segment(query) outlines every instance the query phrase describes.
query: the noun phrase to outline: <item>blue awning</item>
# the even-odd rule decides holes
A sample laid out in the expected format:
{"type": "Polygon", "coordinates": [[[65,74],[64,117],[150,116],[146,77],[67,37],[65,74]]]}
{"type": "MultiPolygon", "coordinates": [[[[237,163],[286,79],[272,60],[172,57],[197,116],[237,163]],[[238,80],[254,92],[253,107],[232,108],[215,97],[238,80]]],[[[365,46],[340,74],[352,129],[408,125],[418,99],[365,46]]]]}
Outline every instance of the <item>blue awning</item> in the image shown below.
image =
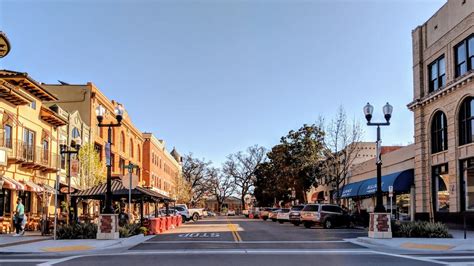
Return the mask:
{"type": "Polygon", "coordinates": [[[341,193],[341,198],[348,198],[357,196],[358,194],[359,189],[363,182],[364,181],[358,181],[360,182],[351,183],[344,186],[341,193]]]}
{"type": "MultiPolygon", "coordinates": [[[[382,176],[382,192],[388,192],[388,187],[393,186],[394,193],[407,192],[411,189],[410,188],[414,183],[414,169],[405,170],[400,172],[393,173],[388,175],[382,176]]],[[[360,187],[357,196],[365,196],[375,194],[377,189],[377,178],[372,178],[367,180],[363,181],[363,183],[360,187]]]]}

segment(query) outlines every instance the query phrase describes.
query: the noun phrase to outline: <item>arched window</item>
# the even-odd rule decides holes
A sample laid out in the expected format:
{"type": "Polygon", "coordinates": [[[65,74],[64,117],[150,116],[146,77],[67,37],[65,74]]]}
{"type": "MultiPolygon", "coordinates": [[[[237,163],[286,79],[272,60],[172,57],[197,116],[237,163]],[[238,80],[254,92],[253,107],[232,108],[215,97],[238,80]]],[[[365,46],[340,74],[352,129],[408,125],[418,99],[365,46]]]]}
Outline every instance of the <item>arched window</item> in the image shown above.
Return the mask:
{"type": "Polygon", "coordinates": [[[474,138],[473,137],[473,128],[474,118],[472,110],[474,110],[474,102],[472,97],[469,97],[462,102],[459,113],[459,145],[463,145],[465,144],[472,143],[474,138]]]}
{"type": "Polygon", "coordinates": [[[431,141],[432,153],[435,153],[447,150],[448,145],[447,138],[447,121],[446,117],[444,113],[440,111],[438,111],[434,116],[432,121],[431,128],[431,141]]]}
{"type": "Polygon", "coordinates": [[[80,138],[81,135],[80,132],[77,127],[74,127],[72,130],[72,139],[80,138]]]}
{"type": "Polygon", "coordinates": [[[141,151],[140,146],[138,143],[137,148],[138,161],[141,162],[141,151]]]}
{"type": "Polygon", "coordinates": [[[121,133],[120,141],[119,145],[120,144],[121,151],[124,152],[126,151],[125,146],[125,135],[123,131],[121,133]]]}
{"type": "Polygon", "coordinates": [[[134,149],[133,140],[134,139],[130,138],[129,150],[129,154],[132,159],[134,156],[134,149]]]}

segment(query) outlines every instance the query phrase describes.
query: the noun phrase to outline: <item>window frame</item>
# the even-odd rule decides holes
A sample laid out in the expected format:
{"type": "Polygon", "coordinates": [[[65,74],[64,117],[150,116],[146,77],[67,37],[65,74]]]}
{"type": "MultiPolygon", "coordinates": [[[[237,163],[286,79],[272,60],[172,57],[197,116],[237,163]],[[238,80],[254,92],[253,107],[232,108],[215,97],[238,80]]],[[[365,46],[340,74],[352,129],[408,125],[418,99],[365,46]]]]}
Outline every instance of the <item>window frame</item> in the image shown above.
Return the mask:
{"type": "Polygon", "coordinates": [[[428,81],[429,87],[429,93],[440,89],[446,86],[446,62],[444,54],[435,59],[431,64],[428,65],[428,71],[429,83],[428,81]],[[432,68],[436,66],[436,77],[437,78],[433,79],[432,74],[432,68]],[[442,60],[444,64],[444,73],[440,76],[441,62],[442,60]]]}
{"type": "Polygon", "coordinates": [[[433,117],[431,121],[430,131],[431,143],[431,153],[434,154],[440,152],[446,151],[448,148],[448,141],[447,118],[445,113],[441,111],[437,111],[433,117]]]}
{"type": "Polygon", "coordinates": [[[471,56],[469,53],[469,43],[472,39],[474,45],[474,34],[472,34],[454,46],[454,62],[455,78],[462,76],[472,70],[474,66],[474,50],[473,48],[473,53],[471,56]],[[463,45],[464,45],[465,58],[463,59],[465,60],[460,63],[458,61],[459,48],[463,45]],[[460,69],[460,65],[461,65],[465,63],[466,65],[466,71],[462,73],[461,73],[460,69]]]}
{"type": "Polygon", "coordinates": [[[9,124],[4,124],[3,131],[4,132],[3,137],[3,146],[7,148],[12,149],[13,145],[12,142],[13,142],[12,138],[13,134],[13,127],[9,124]],[[7,136],[7,128],[9,128],[9,133],[8,135],[10,136],[7,136]]]}

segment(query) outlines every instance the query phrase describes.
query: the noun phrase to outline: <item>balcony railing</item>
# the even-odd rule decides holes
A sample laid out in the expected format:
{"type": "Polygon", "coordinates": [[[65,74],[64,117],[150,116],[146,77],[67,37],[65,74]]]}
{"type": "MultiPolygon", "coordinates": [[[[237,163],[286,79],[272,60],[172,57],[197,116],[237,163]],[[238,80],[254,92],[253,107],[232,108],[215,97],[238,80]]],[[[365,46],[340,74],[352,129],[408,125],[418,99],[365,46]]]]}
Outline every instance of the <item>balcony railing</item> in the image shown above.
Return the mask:
{"type": "Polygon", "coordinates": [[[45,171],[51,172],[55,172],[58,168],[58,161],[59,157],[57,153],[53,153],[48,149],[44,149],[43,147],[30,145],[22,141],[13,139],[7,139],[3,138],[0,142],[0,147],[8,148],[8,158],[9,162],[20,164],[25,167],[45,171]]]}

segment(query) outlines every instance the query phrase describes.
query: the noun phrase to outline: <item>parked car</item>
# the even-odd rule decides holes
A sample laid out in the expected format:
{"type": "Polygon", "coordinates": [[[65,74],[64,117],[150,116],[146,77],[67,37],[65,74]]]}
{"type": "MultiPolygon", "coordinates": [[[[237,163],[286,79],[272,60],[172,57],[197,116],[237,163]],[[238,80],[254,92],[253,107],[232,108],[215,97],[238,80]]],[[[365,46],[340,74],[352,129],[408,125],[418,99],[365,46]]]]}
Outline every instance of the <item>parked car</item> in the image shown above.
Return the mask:
{"type": "Polygon", "coordinates": [[[277,217],[278,213],[282,210],[280,209],[276,209],[277,208],[273,209],[273,210],[269,212],[269,220],[270,218],[273,222],[277,222],[277,217]]]}
{"type": "Polygon", "coordinates": [[[282,208],[277,214],[277,221],[281,224],[283,224],[285,222],[289,222],[289,217],[290,209],[288,208],[282,208]]]}
{"type": "Polygon", "coordinates": [[[336,205],[330,204],[307,204],[301,212],[301,220],[305,227],[308,228],[312,227],[314,225],[321,225],[325,228],[329,229],[334,227],[343,226],[351,227],[353,224],[352,217],[348,214],[340,207],[336,205]]]}
{"type": "Polygon", "coordinates": [[[176,207],[171,207],[168,209],[173,210],[174,210],[179,213],[178,214],[182,216],[182,219],[183,223],[187,221],[190,221],[192,218],[188,210],[181,206],[174,206],[176,207]]]}
{"type": "Polygon", "coordinates": [[[292,207],[291,207],[289,215],[289,220],[293,225],[298,226],[301,224],[301,212],[305,205],[296,205],[292,207]]]}
{"type": "Polygon", "coordinates": [[[235,210],[228,210],[227,212],[227,216],[235,216],[236,214],[235,210]]]}
{"type": "Polygon", "coordinates": [[[212,211],[207,211],[207,216],[210,217],[214,217],[218,215],[214,212],[212,211]]]}
{"type": "Polygon", "coordinates": [[[204,217],[203,210],[205,209],[201,208],[193,208],[189,209],[186,204],[176,204],[176,207],[180,207],[185,209],[189,212],[190,216],[190,220],[191,218],[193,221],[197,221],[201,218],[204,217]]]}

